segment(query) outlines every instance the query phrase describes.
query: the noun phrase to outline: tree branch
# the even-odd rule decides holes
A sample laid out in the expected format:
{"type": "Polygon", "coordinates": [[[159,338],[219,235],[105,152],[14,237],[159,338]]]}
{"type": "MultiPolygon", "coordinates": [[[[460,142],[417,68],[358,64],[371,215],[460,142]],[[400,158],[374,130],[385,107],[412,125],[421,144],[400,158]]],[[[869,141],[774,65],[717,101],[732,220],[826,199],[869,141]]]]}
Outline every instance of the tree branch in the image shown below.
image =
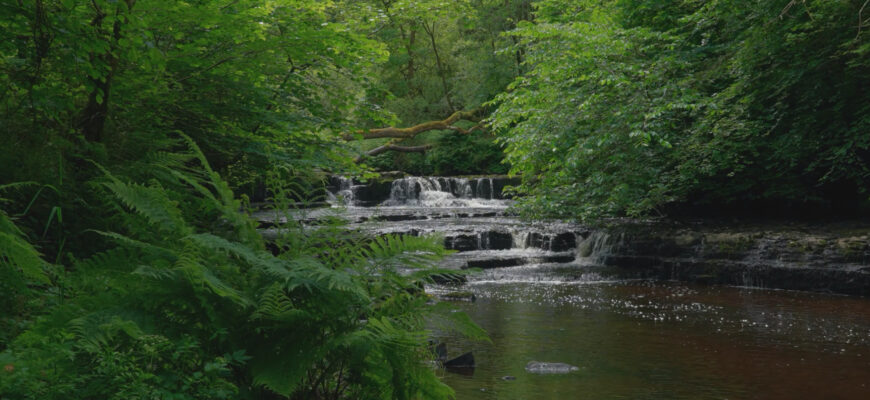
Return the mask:
{"type": "Polygon", "coordinates": [[[365,130],[360,130],[353,133],[346,133],[342,135],[343,139],[348,141],[357,139],[357,135],[362,135],[362,139],[389,138],[410,138],[431,130],[452,130],[460,133],[467,134],[484,127],[479,124],[472,128],[467,130],[454,126],[455,123],[461,120],[465,120],[475,122],[479,122],[481,109],[476,109],[469,111],[459,111],[455,112],[445,119],[438,121],[430,121],[409,127],[405,128],[388,127],[365,130]]]}
{"type": "Polygon", "coordinates": [[[415,152],[424,153],[433,146],[432,145],[408,146],[401,146],[391,142],[375,148],[356,158],[354,162],[359,162],[368,157],[372,157],[389,151],[393,151],[407,153],[413,153],[415,152]]]}

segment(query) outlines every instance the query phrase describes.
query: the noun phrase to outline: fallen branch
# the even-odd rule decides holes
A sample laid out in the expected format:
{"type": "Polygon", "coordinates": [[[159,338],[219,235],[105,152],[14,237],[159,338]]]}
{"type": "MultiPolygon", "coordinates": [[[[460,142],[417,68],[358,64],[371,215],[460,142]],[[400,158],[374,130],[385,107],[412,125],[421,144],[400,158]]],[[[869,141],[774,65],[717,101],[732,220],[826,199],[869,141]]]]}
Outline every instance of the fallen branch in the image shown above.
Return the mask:
{"type": "Polygon", "coordinates": [[[446,119],[438,121],[431,121],[405,128],[389,127],[355,131],[357,132],[343,134],[342,138],[347,141],[359,139],[392,138],[411,138],[425,132],[435,130],[452,130],[460,133],[467,134],[483,128],[480,124],[467,130],[453,125],[458,121],[462,120],[478,122],[480,118],[480,109],[468,111],[459,111],[455,112],[446,119]]]}
{"type": "Polygon", "coordinates": [[[411,146],[402,146],[391,143],[385,144],[387,145],[380,146],[368,151],[363,155],[356,159],[357,162],[361,161],[363,158],[375,156],[389,151],[394,151],[398,152],[411,153],[416,152],[423,153],[432,147],[431,145],[411,146]]]}

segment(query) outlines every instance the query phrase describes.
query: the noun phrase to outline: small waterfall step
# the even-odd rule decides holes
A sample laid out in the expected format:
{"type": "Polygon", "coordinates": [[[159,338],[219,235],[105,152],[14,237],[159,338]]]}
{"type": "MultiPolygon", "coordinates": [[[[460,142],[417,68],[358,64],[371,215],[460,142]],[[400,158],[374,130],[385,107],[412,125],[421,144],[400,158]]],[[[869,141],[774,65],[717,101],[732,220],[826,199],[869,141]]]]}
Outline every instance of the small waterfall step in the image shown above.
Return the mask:
{"type": "Polygon", "coordinates": [[[575,261],[576,257],[573,251],[554,252],[537,249],[510,249],[506,250],[482,250],[470,251],[452,254],[444,259],[441,264],[442,267],[448,269],[486,269],[512,267],[530,264],[555,263],[570,263],[575,261]]]}
{"type": "Polygon", "coordinates": [[[543,263],[529,264],[513,267],[486,269],[478,273],[469,275],[466,283],[472,284],[499,283],[576,283],[614,281],[623,280],[613,268],[598,266],[590,266],[570,262],[566,263],[543,263]]]}
{"type": "Polygon", "coordinates": [[[412,176],[392,179],[376,178],[363,182],[357,179],[333,175],[329,180],[326,187],[332,204],[356,207],[386,206],[437,207],[459,207],[478,206],[505,207],[508,196],[504,192],[505,187],[518,184],[520,179],[503,176],[460,177],[434,177],[412,176]]]}

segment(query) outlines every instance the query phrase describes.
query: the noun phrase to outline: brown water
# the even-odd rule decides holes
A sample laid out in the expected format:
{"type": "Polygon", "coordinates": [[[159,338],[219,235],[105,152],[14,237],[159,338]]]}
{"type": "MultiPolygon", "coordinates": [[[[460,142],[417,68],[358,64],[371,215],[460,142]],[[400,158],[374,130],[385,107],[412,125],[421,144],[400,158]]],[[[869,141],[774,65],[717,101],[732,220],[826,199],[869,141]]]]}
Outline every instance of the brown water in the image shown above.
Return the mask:
{"type": "Polygon", "coordinates": [[[476,303],[455,303],[491,334],[492,343],[468,343],[454,337],[444,337],[451,357],[465,351],[473,351],[478,365],[471,376],[445,372],[443,380],[456,390],[458,399],[862,399],[870,399],[870,299],[770,290],[644,282],[505,283],[473,281],[462,289],[476,293],[476,303]],[[532,360],[570,363],[581,370],[565,375],[536,375],[525,372],[524,366],[532,360]],[[517,378],[511,382],[500,379],[508,374],[517,378]]]}

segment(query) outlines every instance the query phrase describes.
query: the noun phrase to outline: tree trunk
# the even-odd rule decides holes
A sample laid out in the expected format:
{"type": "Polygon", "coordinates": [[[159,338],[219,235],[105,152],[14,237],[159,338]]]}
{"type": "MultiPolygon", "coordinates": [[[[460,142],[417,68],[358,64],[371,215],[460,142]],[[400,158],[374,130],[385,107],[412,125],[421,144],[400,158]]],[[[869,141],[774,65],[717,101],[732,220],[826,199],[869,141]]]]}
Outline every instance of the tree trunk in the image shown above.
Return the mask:
{"type": "MultiPolygon", "coordinates": [[[[118,58],[111,53],[117,49],[118,42],[121,37],[122,22],[120,5],[116,10],[117,17],[112,28],[110,52],[99,55],[93,55],[94,59],[101,58],[109,68],[107,73],[102,79],[90,78],[94,88],[90,93],[80,123],[81,130],[86,140],[90,142],[101,142],[103,138],[103,133],[108,113],[109,98],[112,81],[117,69],[119,62],[118,58]]],[[[96,4],[92,3],[97,14],[90,24],[99,30],[106,15],[96,4]]],[[[130,12],[137,0],[125,0],[124,3],[128,9],[124,12],[130,12]]]]}
{"type": "Polygon", "coordinates": [[[445,99],[451,111],[456,111],[449,94],[449,88],[446,79],[446,72],[440,57],[436,43],[435,36],[435,27],[436,22],[433,21],[430,28],[424,20],[422,23],[423,27],[430,39],[434,54],[435,55],[438,72],[441,81],[445,99]]]}

